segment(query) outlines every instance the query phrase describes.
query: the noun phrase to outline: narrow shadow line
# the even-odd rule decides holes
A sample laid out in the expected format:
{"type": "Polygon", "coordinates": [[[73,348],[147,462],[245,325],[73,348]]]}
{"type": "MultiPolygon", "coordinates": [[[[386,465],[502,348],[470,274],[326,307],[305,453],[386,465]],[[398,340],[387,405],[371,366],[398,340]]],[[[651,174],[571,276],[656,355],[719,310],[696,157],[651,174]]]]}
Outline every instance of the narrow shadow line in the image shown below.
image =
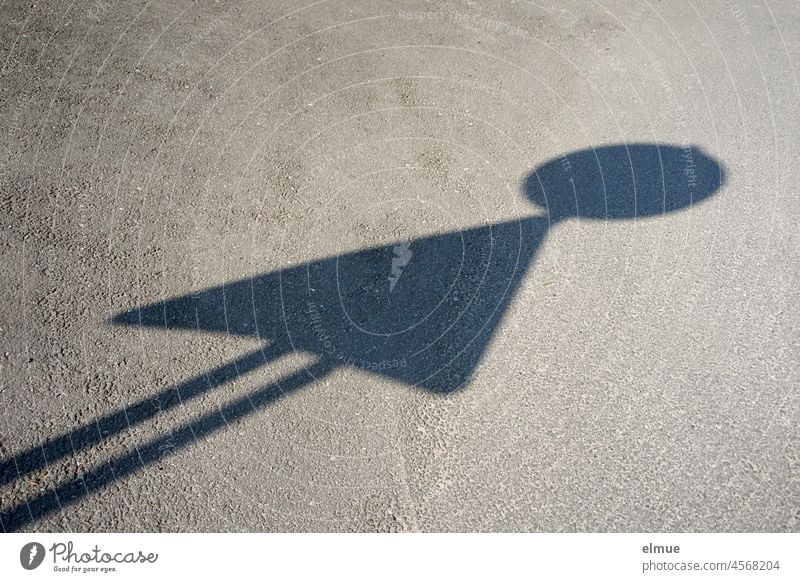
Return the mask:
{"type": "Polygon", "coordinates": [[[93,470],[29,501],[23,502],[0,514],[0,524],[5,532],[16,531],[44,516],[67,506],[115,481],[130,475],[202,438],[217,432],[231,421],[243,418],[264,408],[280,398],[298,390],[306,385],[327,375],[335,367],[328,362],[318,362],[283,379],[260,388],[192,422],[188,423],[171,433],[152,440],[133,451],[106,462],[93,470]]]}
{"type": "Polygon", "coordinates": [[[95,420],[93,423],[84,425],[12,457],[0,462],[0,486],[8,484],[63,458],[69,456],[122,432],[177,406],[181,403],[198,397],[277,358],[281,353],[275,350],[260,348],[233,361],[197,376],[123,409],[95,420]]]}

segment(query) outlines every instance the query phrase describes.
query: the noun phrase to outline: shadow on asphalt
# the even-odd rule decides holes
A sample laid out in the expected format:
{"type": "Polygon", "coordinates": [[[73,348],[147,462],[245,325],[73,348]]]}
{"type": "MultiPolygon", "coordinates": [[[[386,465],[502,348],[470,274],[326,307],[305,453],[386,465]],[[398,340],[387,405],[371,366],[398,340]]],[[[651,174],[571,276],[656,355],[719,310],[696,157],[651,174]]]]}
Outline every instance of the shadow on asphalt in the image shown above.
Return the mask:
{"type": "Polygon", "coordinates": [[[90,447],[294,351],[316,355],[316,362],[289,376],[260,388],[212,413],[147,443],[37,497],[22,501],[0,514],[4,531],[16,530],[166,456],[195,440],[223,429],[227,423],[253,413],[341,367],[355,367],[432,393],[447,395],[467,386],[506,310],[548,232],[570,218],[617,220],[653,217],[690,207],[714,194],[725,180],[723,166],[697,148],[655,144],[626,144],[577,151],[545,163],[530,173],[522,187],[529,200],[548,214],[372,248],[245,279],[119,313],[111,320],[114,325],[190,330],[255,337],[264,341],[264,347],[31,449],[0,462],[0,485],[8,484],[80,450],[90,447]]]}

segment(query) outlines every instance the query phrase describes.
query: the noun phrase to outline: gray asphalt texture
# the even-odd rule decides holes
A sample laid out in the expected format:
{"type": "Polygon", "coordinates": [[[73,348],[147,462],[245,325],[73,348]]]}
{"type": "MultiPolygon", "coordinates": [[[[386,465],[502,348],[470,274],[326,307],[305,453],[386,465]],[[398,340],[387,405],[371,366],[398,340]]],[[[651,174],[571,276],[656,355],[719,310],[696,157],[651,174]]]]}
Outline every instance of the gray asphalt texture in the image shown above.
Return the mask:
{"type": "Polygon", "coordinates": [[[0,526],[6,531],[800,531],[800,377],[798,199],[800,8],[795,0],[694,2],[288,2],[78,0],[0,5],[1,298],[0,313],[0,526]]]}

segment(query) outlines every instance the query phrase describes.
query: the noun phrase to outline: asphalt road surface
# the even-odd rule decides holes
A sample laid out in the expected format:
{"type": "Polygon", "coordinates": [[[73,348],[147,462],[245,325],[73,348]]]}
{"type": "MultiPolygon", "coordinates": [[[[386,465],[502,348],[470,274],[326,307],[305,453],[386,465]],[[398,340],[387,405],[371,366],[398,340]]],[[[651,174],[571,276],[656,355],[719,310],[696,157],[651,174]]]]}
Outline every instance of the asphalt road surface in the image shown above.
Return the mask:
{"type": "Polygon", "coordinates": [[[410,2],[275,2],[82,0],[33,4],[6,0],[0,7],[0,123],[2,296],[0,318],[0,530],[14,531],[800,531],[799,264],[800,9],[796,1],[410,2]]]}

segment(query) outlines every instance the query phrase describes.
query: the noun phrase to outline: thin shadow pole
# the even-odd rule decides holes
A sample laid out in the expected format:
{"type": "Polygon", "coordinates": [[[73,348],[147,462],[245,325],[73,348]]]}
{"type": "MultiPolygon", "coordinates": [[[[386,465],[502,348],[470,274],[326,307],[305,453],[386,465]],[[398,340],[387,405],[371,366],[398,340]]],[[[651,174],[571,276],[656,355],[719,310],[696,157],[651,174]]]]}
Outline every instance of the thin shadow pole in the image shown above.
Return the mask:
{"type": "Polygon", "coordinates": [[[177,406],[183,402],[196,398],[279,357],[282,353],[275,345],[253,351],[233,361],[201,374],[148,398],[82,426],[12,457],[0,462],[0,486],[13,482],[32,472],[42,469],[54,462],[96,444],[177,406]]]}
{"type": "Polygon", "coordinates": [[[118,480],[128,476],[192,443],[197,440],[209,436],[225,427],[231,421],[246,417],[266,407],[283,396],[296,391],[310,383],[329,374],[336,367],[329,362],[320,361],[277,382],[267,385],[233,401],[225,406],[179,428],[171,433],[152,440],[134,451],[106,462],[89,472],[29,501],[25,501],[0,514],[0,525],[5,532],[15,531],[50,513],[61,509],[118,480]]]}

